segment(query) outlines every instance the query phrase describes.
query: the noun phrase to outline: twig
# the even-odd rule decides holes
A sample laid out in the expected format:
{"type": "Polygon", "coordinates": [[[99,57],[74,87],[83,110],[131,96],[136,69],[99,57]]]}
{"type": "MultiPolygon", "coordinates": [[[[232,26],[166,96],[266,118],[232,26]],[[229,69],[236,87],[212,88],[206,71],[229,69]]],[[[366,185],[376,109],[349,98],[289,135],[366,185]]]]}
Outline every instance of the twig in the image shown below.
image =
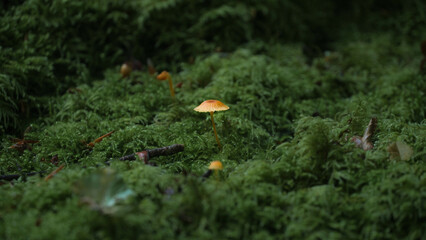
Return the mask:
{"type": "Polygon", "coordinates": [[[127,155],[120,158],[121,161],[130,161],[135,160],[138,156],[139,160],[143,160],[147,165],[149,160],[149,159],[154,157],[161,156],[165,156],[175,154],[183,151],[184,149],[184,145],[180,144],[176,144],[172,145],[160,148],[146,150],[127,155]]]}
{"type": "Polygon", "coordinates": [[[41,174],[45,172],[46,171],[41,171],[43,172],[32,172],[20,175],[20,174],[4,175],[0,175],[0,180],[11,181],[16,179],[20,179],[19,178],[24,176],[26,177],[27,176],[32,176],[37,174],[41,174]]]}
{"type": "Polygon", "coordinates": [[[60,171],[64,168],[65,165],[63,163],[62,165],[53,171],[48,175],[46,176],[44,180],[47,181],[50,179],[60,171]]]}
{"type": "Polygon", "coordinates": [[[92,142],[91,142],[88,144],[86,145],[89,147],[94,147],[95,143],[98,143],[102,141],[103,139],[104,138],[109,136],[116,131],[112,131],[96,139],[92,142]]]}
{"type": "Polygon", "coordinates": [[[10,148],[15,149],[22,152],[27,149],[31,151],[32,149],[32,144],[40,142],[36,140],[29,140],[25,139],[25,135],[29,132],[31,131],[32,127],[30,126],[28,127],[27,127],[22,136],[23,136],[22,139],[16,139],[18,138],[11,139],[11,141],[16,143],[8,148],[10,148]]]}

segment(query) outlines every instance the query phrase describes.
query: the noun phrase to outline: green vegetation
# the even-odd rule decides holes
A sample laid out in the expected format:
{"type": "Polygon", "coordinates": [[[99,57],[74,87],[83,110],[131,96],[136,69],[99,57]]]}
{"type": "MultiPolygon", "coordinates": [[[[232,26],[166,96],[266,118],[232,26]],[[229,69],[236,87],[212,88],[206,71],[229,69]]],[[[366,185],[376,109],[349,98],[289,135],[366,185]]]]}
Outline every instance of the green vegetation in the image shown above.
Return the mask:
{"type": "Polygon", "coordinates": [[[0,182],[0,239],[321,239],[421,239],[425,237],[426,207],[426,76],[418,69],[422,58],[420,43],[425,39],[426,5],[420,1],[400,5],[398,1],[389,1],[384,8],[378,0],[352,4],[329,1],[315,1],[309,4],[298,1],[213,1],[129,1],[124,4],[117,1],[54,1],[31,0],[0,4],[0,111],[1,131],[0,175],[20,174],[20,179],[0,182]],[[172,145],[185,144],[185,151],[176,154],[149,159],[158,166],[145,165],[143,161],[118,161],[120,157],[144,150],[172,145]],[[215,122],[222,148],[218,148],[213,132],[209,115],[196,113],[193,109],[206,99],[217,99],[231,107],[227,112],[215,112],[215,122]],[[365,151],[356,147],[350,138],[362,135],[373,116],[379,123],[372,136],[373,150],[365,151]],[[158,72],[169,70],[175,85],[182,83],[181,88],[175,88],[176,98],[170,98],[169,86],[148,73],[145,60],[152,59],[158,72]],[[126,60],[140,59],[144,68],[123,79],[119,67],[126,60]],[[202,178],[210,162],[220,160],[224,167],[218,177],[202,178]],[[39,140],[23,152],[11,147],[10,138],[23,138],[27,140],[39,140]],[[66,167],[47,182],[43,178],[62,164],[66,167]],[[86,144],[112,131],[116,131],[91,147],[86,144]],[[407,151],[398,158],[397,147],[407,151]],[[58,162],[50,161],[56,155],[58,162]],[[22,135],[29,125],[31,129],[22,135]]]}

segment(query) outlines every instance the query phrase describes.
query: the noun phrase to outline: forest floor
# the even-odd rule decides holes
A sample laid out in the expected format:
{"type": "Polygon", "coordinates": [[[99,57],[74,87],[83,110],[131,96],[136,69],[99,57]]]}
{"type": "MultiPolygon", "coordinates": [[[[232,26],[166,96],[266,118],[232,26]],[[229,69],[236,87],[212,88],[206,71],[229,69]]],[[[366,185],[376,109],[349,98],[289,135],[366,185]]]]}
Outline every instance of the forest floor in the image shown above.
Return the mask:
{"type": "Polygon", "coordinates": [[[301,45],[252,42],[232,52],[195,57],[195,62],[181,64],[178,72],[171,69],[158,69],[156,74],[135,70],[125,79],[120,74],[120,64],[104,72],[104,77],[89,84],[82,84],[49,101],[49,114],[45,117],[36,119],[22,136],[4,135],[1,140],[0,167],[0,239],[7,239],[215,239],[420,239],[426,237],[426,172],[425,77],[418,72],[422,57],[419,47],[406,44],[393,45],[389,35],[385,34],[339,43],[333,51],[327,51],[307,65],[301,45]],[[142,151],[169,146],[174,144],[184,144],[184,150],[170,155],[150,158],[148,164],[137,157],[132,161],[120,161],[121,157],[142,151]],[[222,147],[218,147],[214,136],[209,113],[195,112],[194,108],[210,98],[228,105],[230,110],[214,112],[215,124],[222,147]],[[176,95],[171,98],[167,81],[158,81],[155,76],[163,70],[170,71],[176,95]],[[212,161],[221,161],[223,168],[207,177],[203,177],[212,161]],[[112,133],[98,142],[93,141],[106,133],[112,133]],[[46,178],[48,174],[59,168],[57,174],[46,178]]]}

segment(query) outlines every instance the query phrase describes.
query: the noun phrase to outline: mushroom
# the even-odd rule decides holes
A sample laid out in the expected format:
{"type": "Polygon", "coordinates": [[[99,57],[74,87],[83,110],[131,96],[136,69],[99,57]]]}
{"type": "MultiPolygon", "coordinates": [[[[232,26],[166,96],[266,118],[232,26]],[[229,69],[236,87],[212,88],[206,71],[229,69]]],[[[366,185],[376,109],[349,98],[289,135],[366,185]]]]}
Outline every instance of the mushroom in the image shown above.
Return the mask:
{"type": "Polygon", "coordinates": [[[213,113],[216,111],[225,111],[229,109],[229,107],[217,100],[206,100],[197,107],[193,109],[198,112],[210,112],[211,119],[214,132],[216,140],[220,149],[221,145],[217,134],[213,116],[213,113]]]}
{"type": "Polygon", "coordinates": [[[126,63],[122,64],[122,65],[120,69],[120,72],[123,78],[125,78],[129,76],[132,71],[132,68],[130,64],[126,63]]]}
{"type": "Polygon", "coordinates": [[[172,97],[175,97],[175,93],[174,92],[172,80],[171,75],[166,71],[164,71],[157,76],[157,80],[162,80],[160,81],[167,80],[168,80],[169,84],[170,92],[172,97]]]}
{"type": "Polygon", "coordinates": [[[208,171],[203,174],[203,177],[206,178],[210,177],[211,174],[214,170],[214,173],[217,179],[218,173],[219,170],[223,170],[223,166],[221,162],[219,161],[212,161],[209,166],[208,171]]]}

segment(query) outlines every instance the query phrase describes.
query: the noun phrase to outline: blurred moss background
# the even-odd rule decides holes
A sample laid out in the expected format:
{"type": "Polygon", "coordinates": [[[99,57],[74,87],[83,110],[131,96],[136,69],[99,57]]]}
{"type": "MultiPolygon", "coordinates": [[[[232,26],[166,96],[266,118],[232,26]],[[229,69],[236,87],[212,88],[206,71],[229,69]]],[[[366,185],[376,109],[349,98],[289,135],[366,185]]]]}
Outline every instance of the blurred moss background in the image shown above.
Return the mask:
{"type": "Polygon", "coordinates": [[[1,132],[16,132],[23,131],[22,124],[33,118],[49,113],[50,101],[48,97],[61,95],[69,88],[101,78],[105,70],[130,59],[139,59],[144,65],[149,57],[158,68],[179,69],[179,62],[189,62],[202,55],[208,55],[215,51],[230,52],[236,49],[240,45],[255,41],[267,44],[280,43],[302,43],[305,57],[310,62],[325,51],[334,49],[337,42],[344,40],[349,41],[363,33],[391,32],[390,40],[394,43],[403,42],[416,45],[425,37],[424,27],[426,23],[425,3],[421,1],[404,2],[395,0],[389,1],[378,0],[356,1],[280,1],[270,0],[226,1],[182,0],[76,1],[60,0],[56,1],[31,0],[27,1],[4,1],[0,3],[0,87],[1,91],[0,110],[1,132]]]}

